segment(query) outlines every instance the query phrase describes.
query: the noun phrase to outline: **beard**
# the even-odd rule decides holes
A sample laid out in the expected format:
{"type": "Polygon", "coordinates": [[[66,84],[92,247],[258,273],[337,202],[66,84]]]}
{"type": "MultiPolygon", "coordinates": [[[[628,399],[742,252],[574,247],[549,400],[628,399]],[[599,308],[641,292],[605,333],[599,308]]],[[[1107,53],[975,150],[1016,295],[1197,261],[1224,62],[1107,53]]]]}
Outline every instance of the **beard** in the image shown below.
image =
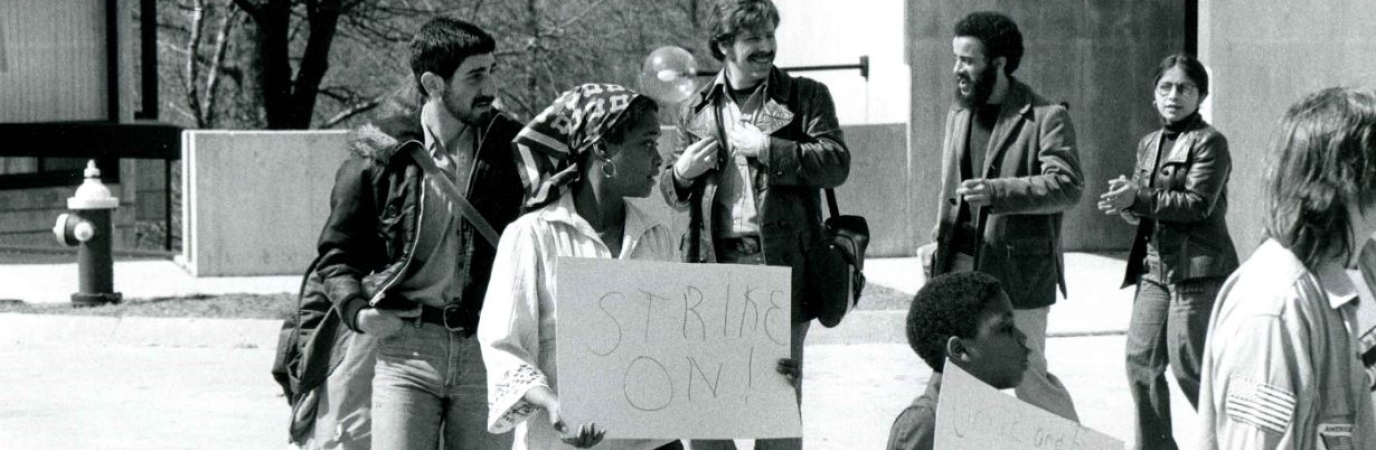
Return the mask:
{"type": "Polygon", "coordinates": [[[486,123],[491,119],[496,110],[494,105],[495,99],[489,96],[478,96],[472,99],[467,108],[460,107],[462,101],[452,96],[447,95],[442,98],[443,107],[451,116],[468,125],[473,126],[478,126],[486,123]],[[487,106],[478,106],[479,102],[487,106]]]}
{"type": "MultiPolygon", "coordinates": [[[[988,101],[993,92],[997,79],[995,71],[998,68],[991,66],[987,66],[983,70],[976,74],[974,80],[965,80],[972,85],[969,95],[962,94],[958,83],[954,91],[956,102],[964,108],[973,108],[984,106],[988,101]]],[[[966,79],[962,75],[957,75],[957,79],[966,79]]]]}

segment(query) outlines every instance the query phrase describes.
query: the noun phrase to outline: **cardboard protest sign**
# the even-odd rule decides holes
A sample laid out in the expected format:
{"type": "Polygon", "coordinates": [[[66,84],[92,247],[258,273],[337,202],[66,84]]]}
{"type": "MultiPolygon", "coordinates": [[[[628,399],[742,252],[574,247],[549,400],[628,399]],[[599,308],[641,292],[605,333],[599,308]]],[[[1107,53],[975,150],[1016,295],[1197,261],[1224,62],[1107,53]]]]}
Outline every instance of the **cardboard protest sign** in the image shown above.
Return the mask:
{"type": "Polygon", "coordinates": [[[998,391],[948,361],[945,366],[938,403],[934,447],[945,450],[980,450],[993,449],[1016,450],[1123,450],[1124,444],[1120,441],[1055,415],[998,391]]]}
{"type": "Polygon", "coordinates": [[[778,359],[789,357],[790,325],[790,272],[788,268],[726,264],[689,264],[603,259],[559,258],[556,263],[557,367],[561,411],[567,423],[594,422],[607,431],[607,438],[772,438],[801,436],[801,420],[794,389],[776,369],[778,359]]]}

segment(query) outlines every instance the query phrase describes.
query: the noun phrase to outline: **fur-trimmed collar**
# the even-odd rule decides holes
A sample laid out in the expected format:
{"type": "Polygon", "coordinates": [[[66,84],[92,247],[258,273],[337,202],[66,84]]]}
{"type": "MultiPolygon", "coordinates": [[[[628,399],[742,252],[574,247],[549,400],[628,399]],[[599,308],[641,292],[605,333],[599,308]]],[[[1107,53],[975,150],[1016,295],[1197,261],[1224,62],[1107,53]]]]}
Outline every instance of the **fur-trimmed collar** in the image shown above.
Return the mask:
{"type": "Polygon", "coordinates": [[[371,160],[379,164],[385,165],[402,143],[412,140],[424,140],[420,122],[419,114],[409,114],[407,115],[394,115],[364,124],[350,133],[346,146],[347,150],[354,156],[371,160]]]}
{"type": "MultiPolygon", "coordinates": [[[[345,149],[353,156],[369,160],[385,166],[404,143],[412,141],[425,142],[424,132],[421,125],[419,112],[412,114],[401,114],[389,116],[365,124],[350,132],[345,149]]],[[[498,111],[484,127],[484,132],[482,146],[495,145],[507,146],[522,125],[503,111],[498,111]],[[502,142],[488,142],[494,139],[502,142]]]]}

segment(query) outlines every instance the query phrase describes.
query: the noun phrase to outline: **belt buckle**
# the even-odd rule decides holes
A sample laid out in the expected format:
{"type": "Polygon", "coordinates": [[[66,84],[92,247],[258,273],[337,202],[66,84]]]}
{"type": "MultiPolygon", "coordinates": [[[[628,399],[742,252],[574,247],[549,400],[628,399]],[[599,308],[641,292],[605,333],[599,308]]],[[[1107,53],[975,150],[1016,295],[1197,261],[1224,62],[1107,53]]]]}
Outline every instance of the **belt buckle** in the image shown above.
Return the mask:
{"type": "Polygon", "coordinates": [[[462,311],[459,305],[450,303],[444,306],[441,310],[442,326],[451,332],[464,332],[466,328],[461,322],[462,315],[462,311]]]}

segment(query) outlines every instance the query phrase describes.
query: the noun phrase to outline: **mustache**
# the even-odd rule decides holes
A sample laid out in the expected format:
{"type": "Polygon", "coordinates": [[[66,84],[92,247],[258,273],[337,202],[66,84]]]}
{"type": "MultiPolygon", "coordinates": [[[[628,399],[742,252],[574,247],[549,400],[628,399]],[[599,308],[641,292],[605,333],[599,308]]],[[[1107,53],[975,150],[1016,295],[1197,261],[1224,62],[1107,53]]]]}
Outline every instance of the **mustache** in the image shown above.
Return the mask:
{"type": "Polygon", "coordinates": [[[753,53],[748,56],[749,59],[761,58],[765,58],[772,59],[775,57],[775,52],[756,52],[758,53],[753,53]]]}
{"type": "Polygon", "coordinates": [[[472,105],[476,106],[477,105],[483,103],[492,104],[496,101],[494,96],[477,96],[472,101],[472,105]]]}

